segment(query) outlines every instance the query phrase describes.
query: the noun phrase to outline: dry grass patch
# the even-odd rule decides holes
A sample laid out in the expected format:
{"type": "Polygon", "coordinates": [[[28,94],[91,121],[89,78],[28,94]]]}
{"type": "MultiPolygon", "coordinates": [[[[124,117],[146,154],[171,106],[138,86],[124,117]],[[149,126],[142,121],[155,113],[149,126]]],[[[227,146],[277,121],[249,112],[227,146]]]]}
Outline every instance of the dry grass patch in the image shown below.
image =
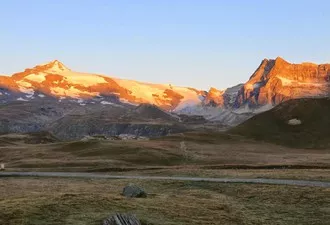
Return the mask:
{"type": "Polygon", "coordinates": [[[146,223],[171,225],[183,224],[192,225],[196,224],[254,225],[315,224],[327,224],[330,218],[330,190],[323,188],[299,187],[270,185],[222,184],[203,182],[152,181],[134,181],[134,183],[143,187],[151,196],[145,199],[128,199],[120,195],[123,187],[131,181],[125,180],[102,180],[42,178],[2,178],[0,184],[0,224],[9,225],[64,224],[69,225],[98,224],[113,212],[133,212],[146,223]]]}

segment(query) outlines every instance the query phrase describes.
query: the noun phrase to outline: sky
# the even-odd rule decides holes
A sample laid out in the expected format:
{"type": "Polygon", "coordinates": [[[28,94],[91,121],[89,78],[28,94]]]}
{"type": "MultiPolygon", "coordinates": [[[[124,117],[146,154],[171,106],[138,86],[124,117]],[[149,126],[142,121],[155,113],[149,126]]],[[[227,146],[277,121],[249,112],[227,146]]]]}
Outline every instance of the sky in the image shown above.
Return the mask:
{"type": "Polygon", "coordinates": [[[259,65],[262,59],[280,56],[290,62],[297,63],[308,61],[318,63],[330,63],[330,1],[282,0],[132,0],[60,0],[53,1],[36,0],[0,0],[0,73],[9,75],[40,64],[57,59],[74,71],[89,72],[155,83],[162,83],[206,89],[213,87],[221,89],[245,82],[259,65]]]}

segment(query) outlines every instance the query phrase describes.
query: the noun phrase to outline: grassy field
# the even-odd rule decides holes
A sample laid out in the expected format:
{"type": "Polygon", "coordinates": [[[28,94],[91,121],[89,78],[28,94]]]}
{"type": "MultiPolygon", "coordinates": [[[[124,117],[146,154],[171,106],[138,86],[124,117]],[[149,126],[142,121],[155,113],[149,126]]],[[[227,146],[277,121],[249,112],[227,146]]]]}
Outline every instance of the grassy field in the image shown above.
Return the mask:
{"type": "Polygon", "coordinates": [[[139,175],[160,175],[222,177],[302,179],[317,180],[330,180],[330,149],[304,149],[290,148],[267,143],[250,140],[240,136],[221,133],[187,133],[183,135],[175,135],[149,140],[128,140],[124,141],[112,140],[97,140],[66,142],[60,142],[41,144],[26,144],[31,143],[30,139],[20,135],[8,135],[0,136],[1,143],[0,150],[0,161],[6,164],[7,171],[60,171],[103,172],[114,174],[139,175]],[[183,141],[185,147],[181,148],[183,141]]]}
{"type": "MultiPolygon", "coordinates": [[[[187,224],[258,225],[327,224],[330,219],[330,188],[299,187],[280,185],[240,184],[225,184],[202,182],[109,180],[48,178],[0,178],[0,225],[41,225],[45,224],[86,225],[100,224],[103,219],[115,212],[134,212],[146,224],[156,225],[161,224],[168,225],[187,224]],[[130,182],[134,182],[144,188],[152,195],[145,199],[126,199],[120,195],[123,187],[130,182]]],[[[321,180],[330,181],[330,149],[315,149],[291,148],[253,140],[237,135],[222,133],[186,133],[148,140],[96,140],[65,142],[59,142],[50,138],[45,139],[33,138],[20,135],[0,135],[0,162],[5,163],[7,171],[73,171],[133,175],[155,175],[209,177],[266,178],[321,180]]]]}
{"type": "Polygon", "coordinates": [[[320,188],[267,185],[235,184],[222,184],[202,182],[154,181],[133,181],[152,195],[145,199],[128,199],[120,195],[123,187],[131,181],[123,180],[95,180],[44,178],[5,178],[0,181],[0,225],[36,225],[40,224],[57,225],[62,224],[71,225],[99,225],[103,219],[115,212],[128,212],[136,214],[145,224],[162,225],[193,224],[252,225],[290,225],[294,224],[307,225],[314,224],[323,225],[328,224],[330,217],[330,189],[320,188]]]}
{"type": "Polygon", "coordinates": [[[290,166],[297,167],[301,166],[319,168],[330,168],[330,149],[303,149],[291,148],[245,139],[241,136],[229,135],[221,133],[210,133],[206,134],[198,133],[187,133],[183,135],[177,135],[149,140],[131,140],[121,141],[99,140],[80,141],[70,142],[62,142],[43,144],[28,144],[17,141],[0,146],[0,161],[5,163],[7,168],[22,169],[66,170],[73,171],[88,171],[93,170],[97,171],[125,168],[134,168],[180,166],[205,166],[217,168],[242,168],[249,167],[278,168],[282,166],[290,166]],[[181,147],[183,141],[185,148],[181,147]]]}

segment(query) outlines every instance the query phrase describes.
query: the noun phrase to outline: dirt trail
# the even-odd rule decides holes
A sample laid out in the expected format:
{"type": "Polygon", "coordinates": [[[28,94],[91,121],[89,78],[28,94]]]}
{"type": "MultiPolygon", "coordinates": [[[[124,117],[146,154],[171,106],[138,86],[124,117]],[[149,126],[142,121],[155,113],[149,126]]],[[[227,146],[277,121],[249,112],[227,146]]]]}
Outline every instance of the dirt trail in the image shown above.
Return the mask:
{"type": "Polygon", "coordinates": [[[118,175],[99,174],[93,173],[67,172],[0,172],[0,178],[3,177],[61,177],[78,178],[101,179],[132,179],[155,180],[166,180],[189,181],[202,181],[224,183],[245,183],[266,184],[287,185],[302,186],[321,187],[330,188],[330,182],[320,181],[297,180],[285,179],[266,179],[260,178],[256,179],[242,178],[213,178],[191,177],[185,177],[163,176],[140,176],[118,175]]]}

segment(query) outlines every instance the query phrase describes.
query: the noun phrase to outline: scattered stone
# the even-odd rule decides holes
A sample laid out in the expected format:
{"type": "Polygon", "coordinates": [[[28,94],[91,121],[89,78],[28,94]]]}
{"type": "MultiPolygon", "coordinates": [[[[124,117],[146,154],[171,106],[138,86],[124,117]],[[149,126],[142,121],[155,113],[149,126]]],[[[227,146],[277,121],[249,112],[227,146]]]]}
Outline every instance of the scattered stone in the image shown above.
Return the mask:
{"type": "Polygon", "coordinates": [[[122,214],[116,213],[116,214],[103,221],[102,225],[141,225],[141,223],[134,215],[128,214],[122,214]]]}
{"type": "Polygon", "coordinates": [[[295,118],[288,121],[289,126],[290,125],[298,125],[302,124],[302,121],[298,119],[295,118]]]}
{"type": "Polygon", "coordinates": [[[128,186],[124,187],[122,195],[127,196],[125,197],[138,198],[145,198],[147,197],[147,193],[141,188],[133,184],[129,184],[128,186]]]}

